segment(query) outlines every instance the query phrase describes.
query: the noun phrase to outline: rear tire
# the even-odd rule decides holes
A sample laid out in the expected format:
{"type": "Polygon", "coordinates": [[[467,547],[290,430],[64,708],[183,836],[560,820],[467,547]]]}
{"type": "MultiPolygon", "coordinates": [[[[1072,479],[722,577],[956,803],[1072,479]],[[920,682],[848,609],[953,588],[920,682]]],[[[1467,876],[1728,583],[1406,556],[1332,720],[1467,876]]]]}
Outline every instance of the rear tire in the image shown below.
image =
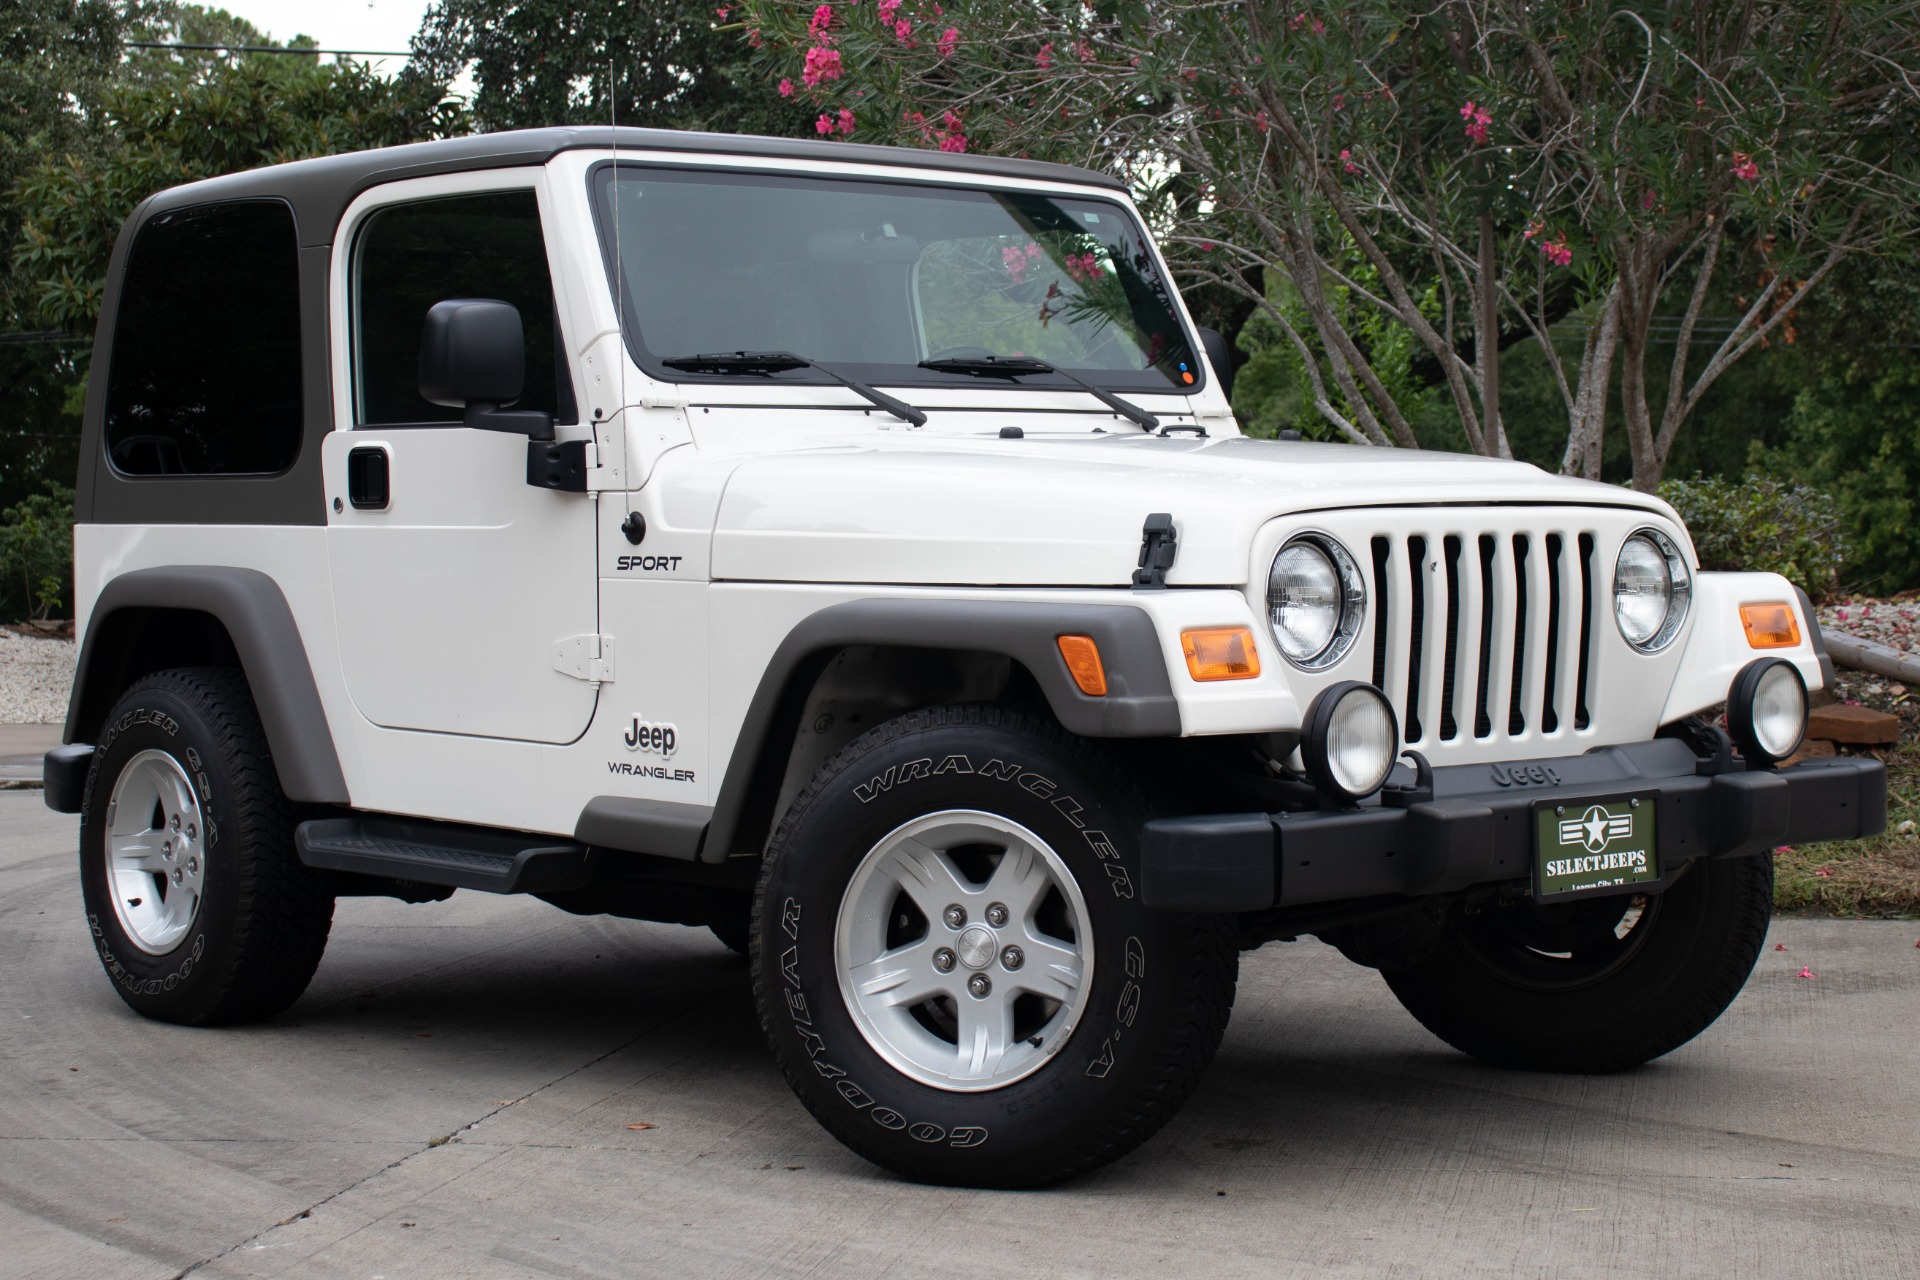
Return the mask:
{"type": "Polygon", "coordinates": [[[157,1020],[192,1025],[235,1023],[271,1017],[291,1005],[306,988],[324,952],[334,905],[330,876],[300,864],[294,849],[293,808],[281,792],[261,724],[243,677],[228,668],[166,670],[138,681],[113,707],[93,758],[82,808],[80,841],[82,894],[96,951],[118,995],[138,1013],[157,1020]]]}
{"type": "Polygon", "coordinates": [[[800,1100],[835,1137],[866,1158],[911,1179],[954,1185],[1019,1188],[1055,1182],[1121,1157],[1166,1123],[1190,1094],[1218,1046],[1231,1006],[1239,952],[1224,919],[1150,911],[1137,899],[1139,829],[1145,813],[1110,761],[1051,724],[997,707],[964,706],[915,712],[892,720],[851,743],[799,794],[772,841],[756,900],[753,969],[759,1014],[776,1058],[800,1100]]]}
{"type": "Polygon", "coordinates": [[[1773,867],[1769,853],[1728,860],[1699,860],[1663,894],[1614,896],[1561,905],[1515,905],[1465,917],[1439,946],[1412,965],[1382,973],[1395,996],[1429,1031],[1461,1051],[1498,1066],[1572,1073],[1610,1072],[1639,1065],[1677,1049],[1711,1025],[1737,996],[1761,952],[1771,914],[1773,867]]]}

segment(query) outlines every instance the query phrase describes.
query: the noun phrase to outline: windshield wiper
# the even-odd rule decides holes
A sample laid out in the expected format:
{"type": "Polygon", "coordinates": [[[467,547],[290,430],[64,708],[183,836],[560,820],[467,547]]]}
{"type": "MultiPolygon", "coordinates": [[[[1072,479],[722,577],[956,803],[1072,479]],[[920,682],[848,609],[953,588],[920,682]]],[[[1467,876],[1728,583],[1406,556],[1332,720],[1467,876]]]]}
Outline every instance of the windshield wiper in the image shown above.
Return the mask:
{"type": "Polygon", "coordinates": [[[1157,416],[1065,370],[1038,359],[1022,356],[999,356],[987,355],[932,359],[920,362],[919,367],[939,372],[958,373],[980,376],[1016,377],[1027,374],[1054,373],[1086,391],[1118,414],[1151,431],[1161,426],[1157,416]]]}
{"type": "Polygon", "coordinates": [[[668,358],[660,362],[667,367],[686,372],[717,374],[763,374],[810,368],[820,372],[884,410],[916,427],[924,426],[928,416],[909,404],[825,366],[789,352],[761,352],[735,351],[668,358]]]}

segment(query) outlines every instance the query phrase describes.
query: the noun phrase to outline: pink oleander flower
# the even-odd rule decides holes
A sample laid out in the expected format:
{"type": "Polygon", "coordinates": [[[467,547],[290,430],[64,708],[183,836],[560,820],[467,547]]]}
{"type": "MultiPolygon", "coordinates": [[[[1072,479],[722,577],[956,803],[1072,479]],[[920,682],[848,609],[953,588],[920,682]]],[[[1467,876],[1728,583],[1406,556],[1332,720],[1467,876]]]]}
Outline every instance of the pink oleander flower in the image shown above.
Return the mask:
{"type": "Polygon", "coordinates": [[[816,8],[809,23],[809,34],[816,37],[826,32],[832,25],[834,18],[834,12],[831,5],[822,3],[816,8]]]}
{"type": "Polygon", "coordinates": [[[816,119],[816,132],[822,135],[831,135],[834,130],[833,122],[830,116],[823,113],[816,119]]]}
{"type": "Polygon", "coordinates": [[[877,9],[877,14],[882,25],[891,26],[895,20],[898,11],[901,5],[901,0],[880,0],[877,9]]]}
{"type": "Polygon", "coordinates": [[[943,31],[936,44],[936,48],[942,58],[950,57],[957,47],[960,37],[957,28],[949,27],[943,31]]]}
{"type": "Polygon", "coordinates": [[[791,78],[784,78],[779,82],[778,89],[779,94],[784,98],[791,97],[794,91],[794,86],[791,78]]]}
{"type": "Polygon", "coordinates": [[[1212,252],[1216,247],[1213,242],[1204,241],[1200,243],[1199,247],[1202,252],[1212,252]]]}
{"type": "Polygon", "coordinates": [[[1095,254],[1089,251],[1078,255],[1068,255],[1064,260],[1064,265],[1070,277],[1084,284],[1094,282],[1100,275],[1099,263],[1095,254]]]}
{"type": "Polygon", "coordinates": [[[724,6],[715,8],[715,13],[717,20],[724,22],[730,11],[729,7],[724,6]]]}
{"type": "Polygon", "coordinates": [[[1263,110],[1255,113],[1252,119],[1254,126],[1258,132],[1264,134],[1268,132],[1270,127],[1267,113],[1263,110]]]}
{"type": "Polygon", "coordinates": [[[1297,14],[1288,21],[1288,29],[1296,31],[1307,27],[1315,35],[1324,34],[1325,26],[1323,21],[1304,12],[1297,14]]]}
{"type": "Polygon", "coordinates": [[[939,150],[944,152],[963,153],[967,151],[967,139],[962,129],[963,121],[956,111],[949,109],[944,113],[943,122],[947,132],[939,141],[939,150]]]}
{"type": "Polygon", "coordinates": [[[837,122],[838,132],[843,135],[850,135],[854,132],[856,125],[856,118],[854,113],[851,109],[842,107],[837,114],[837,122]]]}
{"type": "Polygon", "coordinates": [[[1760,174],[1759,167],[1747,153],[1736,151],[1733,156],[1734,164],[1730,171],[1735,177],[1748,182],[1757,180],[1760,174]]]}
{"type": "Polygon", "coordinates": [[[1540,250],[1543,255],[1552,265],[1562,267],[1570,265],[1573,256],[1572,249],[1566,242],[1565,236],[1562,232],[1555,241],[1540,243],[1540,250]]]}
{"type": "Polygon", "coordinates": [[[1074,47],[1074,53],[1084,65],[1095,61],[1097,55],[1094,46],[1084,39],[1077,42],[1074,47]]]}
{"type": "Polygon", "coordinates": [[[1043,70],[1049,69],[1053,64],[1053,44],[1049,42],[1042,46],[1037,55],[1035,61],[1037,67],[1043,70]]]}
{"type": "Polygon", "coordinates": [[[1345,95],[1342,93],[1335,93],[1332,99],[1332,110],[1337,112],[1343,110],[1345,105],[1345,95]]]}
{"type": "Polygon", "coordinates": [[[839,51],[822,46],[815,46],[806,52],[802,79],[809,89],[816,87],[822,83],[840,79],[843,73],[842,59],[839,51]]]}
{"type": "Polygon", "coordinates": [[[1351,150],[1343,149],[1338,155],[1345,172],[1351,175],[1359,174],[1363,171],[1360,165],[1353,160],[1351,150]]]}
{"type": "Polygon", "coordinates": [[[1467,101],[1459,113],[1465,122],[1464,131],[1467,137],[1476,144],[1484,145],[1488,139],[1488,128],[1492,118],[1490,112],[1483,107],[1477,106],[1473,101],[1467,101]]]}
{"type": "Polygon", "coordinates": [[[912,36],[912,24],[910,20],[902,18],[893,23],[896,37],[902,43],[911,46],[914,42],[912,36]]]}
{"type": "Polygon", "coordinates": [[[1028,272],[1042,256],[1043,252],[1040,246],[1036,243],[1030,241],[1020,246],[1005,246],[1002,250],[1003,264],[1014,283],[1024,283],[1028,272]]]}

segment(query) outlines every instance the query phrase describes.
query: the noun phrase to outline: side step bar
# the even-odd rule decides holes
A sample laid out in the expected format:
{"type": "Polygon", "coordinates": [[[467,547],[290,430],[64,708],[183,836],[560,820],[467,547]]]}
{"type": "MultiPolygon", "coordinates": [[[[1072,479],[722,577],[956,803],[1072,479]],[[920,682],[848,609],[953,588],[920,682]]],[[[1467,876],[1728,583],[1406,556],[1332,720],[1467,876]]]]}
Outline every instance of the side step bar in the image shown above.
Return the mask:
{"type": "Polygon", "coordinates": [[[581,888],[592,878],[599,852],[579,843],[547,837],[453,824],[391,818],[351,817],[304,821],[296,830],[296,847],[300,860],[309,867],[387,877],[421,884],[450,886],[504,894],[544,892],[581,888]]]}

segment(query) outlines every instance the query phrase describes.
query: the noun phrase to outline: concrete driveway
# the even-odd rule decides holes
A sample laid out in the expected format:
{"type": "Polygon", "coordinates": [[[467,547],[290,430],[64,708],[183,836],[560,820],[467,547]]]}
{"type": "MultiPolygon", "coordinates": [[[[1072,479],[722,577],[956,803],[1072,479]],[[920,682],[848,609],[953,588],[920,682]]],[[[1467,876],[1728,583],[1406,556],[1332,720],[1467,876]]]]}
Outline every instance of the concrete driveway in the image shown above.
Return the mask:
{"type": "Polygon", "coordinates": [[[762,1052],[742,963],[694,929],[570,917],[536,902],[463,894],[441,905],[345,900],[316,983],[291,1013],[264,1027],[200,1032],[140,1021],[112,993],[85,943],[74,866],[74,823],[21,792],[0,794],[0,1275],[38,1277],[575,1277],[812,1275],[838,1277],[1301,1276],[1915,1276],[1920,1263],[1920,924],[1783,921],[1742,999],[1706,1036],[1655,1066],[1617,1077],[1559,1078],[1489,1071],[1445,1049],[1403,1013],[1377,978],[1314,941],[1271,946],[1245,959],[1237,1013],[1219,1060],[1188,1109],[1141,1153],[1067,1187],[1035,1193],[964,1193],[901,1183],[844,1152],[793,1101],[762,1052]]]}

